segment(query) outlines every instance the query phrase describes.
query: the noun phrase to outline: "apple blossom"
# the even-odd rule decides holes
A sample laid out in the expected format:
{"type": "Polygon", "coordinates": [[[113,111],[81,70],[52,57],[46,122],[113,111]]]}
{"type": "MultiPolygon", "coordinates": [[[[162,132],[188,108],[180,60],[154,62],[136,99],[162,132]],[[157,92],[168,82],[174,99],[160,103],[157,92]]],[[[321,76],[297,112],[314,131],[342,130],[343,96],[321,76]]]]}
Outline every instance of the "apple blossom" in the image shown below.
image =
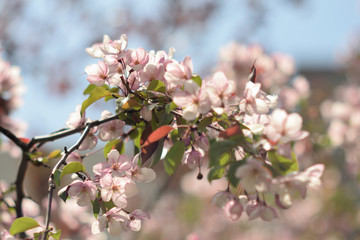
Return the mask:
{"type": "Polygon", "coordinates": [[[234,81],[232,80],[228,80],[223,72],[216,72],[213,76],[211,80],[208,84],[207,90],[211,101],[212,107],[216,113],[221,114],[223,113],[225,107],[235,104],[236,96],[237,98],[236,90],[236,86],[234,81]]]}
{"type": "Polygon", "coordinates": [[[173,60],[166,65],[166,69],[165,74],[164,76],[168,85],[168,89],[184,84],[186,80],[190,80],[192,76],[193,68],[193,64],[191,59],[188,55],[181,63],[179,63],[175,60],[173,60]]]}
{"type": "MultiPolygon", "coordinates": [[[[105,123],[100,126],[99,129],[98,137],[103,141],[108,141],[113,139],[117,137],[120,137],[123,133],[123,129],[124,125],[125,125],[123,121],[119,119],[117,119],[105,123]]],[[[112,116],[113,114],[106,110],[104,110],[101,115],[101,119],[104,119],[112,116]]]]}
{"type": "Polygon", "coordinates": [[[242,204],[241,206],[240,202],[235,199],[231,199],[233,200],[228,201],[225,206],[224,209],[225,214],[228,219],[232,221],[235,221],[239,219],[242,213],[243,209],[242,204]]]}
{"type": "Polygon", "coordinates": [[[285,143],[289,142],[303,139],[309,135],[309,133],[305,131],[301,131],[302,125],[302,119],[300,115],[296,113],[287,114],[285,110],[277,109],[273,111],[271,116],[271,120],[270,124],[266,128],[264,132],[268,139],[273,143],[281,142],[285,143]]]}
{"type": "Polygon", "coordinates": [[[88,65],[85,69],[86,74],[88,74],[87,80],[92,84],[97,85],[95,86],[100,86],[104,85],[106,81],[109,76],[109,69],[105,62],[101,61],[99,61],[98,64],[93,64],[89,66],[88,65]]]}
{"type": "Polygon", "coordinates": [[[131,184],[131,180],[126,177],[113,177],[109,174],[106,174],[100,178],[101,194],[101,198],[106,202],[112,200],[115,205],[120,208],[123,208],[127,206],[127,199],[125,193],[125,188],[127,184],[131,184]]]}
{"type": "Polygon", "coordinates": [[[129,220],[125,221],[124,221],[122,226],[127,230],[129,229],[133,231],[139,231],[141,228],[141,221],[147,219],[151,219],[150,214],[147,213],[139,209],[137,209],[135,210],[129,214],[129,220]]]}
{"type": "Polygon", "coordinates": [[[144,66],[148,63],[149,59],[149,56],[147,52],[142,48],[140,47],[135,50],[128,50],[127,54],[126,55],[126,62],[128,65],[130,67],[137,72],[144,68],[144,66]]]}
{"type": "Polygon", "coordinates": [[[77,200],[77,204],[80,206],[85,206],[91,203],[90,202],[90,201],[94,201],[96,197],[97,189],[96,185],[90,180],[81,181],[79,180],[74,180],[70,185],[66,187],[70,198],[74,198],[77,200]]]}
{"type": "Polygon", "coordinates": [[[173,99],[174,103],[183,108],[183,112],[182,116],[187,120],[193,120],[197,118],[201,114],[207,113],[210,109],[210,100],[206,91],[204,87],[200,87],[198,84],[191,80],[185,82],[184,87],[184,91],[179,91],[174,93],[173,99]]]}
{"type": "Polygon", "coordinates": [[[97,221],[93,223],[92,228],[92,232],[93,234],[97,234],[104,231],[104,230],[108,229],[109,233],[112,235],[116,236],[121,234],[122,230],[122,222],[128,221],[130,219],[129,218],[128,214],[121,210],[121,208],[114,207],[104,214],[100,216],[98,216],[97,221]]]}
{"type": "Polygon", "coordinates": [[[245,164],[241,166],[236,169],[235,176],[240,179],[240,182],[245,190],[249,193],[259,192],[263,192],[267,190],[268,190],[270,183],[271,179],[271,175],[269,171],[265,168],[261,162],[255,159],[251,158],[246,160],[246,164],[245,164]]]}

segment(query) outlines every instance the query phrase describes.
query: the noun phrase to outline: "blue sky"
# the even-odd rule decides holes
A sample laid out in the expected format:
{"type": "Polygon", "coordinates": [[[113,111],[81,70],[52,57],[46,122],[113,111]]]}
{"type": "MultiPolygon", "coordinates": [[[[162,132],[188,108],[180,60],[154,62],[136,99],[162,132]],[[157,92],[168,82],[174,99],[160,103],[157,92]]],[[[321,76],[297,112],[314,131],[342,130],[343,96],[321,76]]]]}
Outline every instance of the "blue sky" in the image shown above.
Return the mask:
{"type": "MultiPolygon", "coordinates": [[[[97,61],[86,55],[85,48],[91,45],[90,36],[97,36],[100,40],[103,34],[109,33],[121,25],[121,16],[111,8],[113,4],[124,6],[124,11],[131,7],[135,9],[139,17],[151,14],[155,17],[162,13],[161,1],[97,1],[84,1],[85,5],[68,5],[58,10],[52,1],[36,0],[29,3],[30,7],[20,16],[16,18],[18,28],[14,33],[20,40],[29,37],[29,45],[40,40],[42,50],[35,56],[23,50],[20,61],[14,63],[21,67],[27,91],[24,97],[25,103],[23,107],[16,112],[16,116],[27,121],[29,125],[28,137],[45,134],[63,127],[70,112],[74,111],[77,104],[81,104],[85,97],[81,94],[87,83],[83,67],[97,61]],[[63,97],[48,92],[47,76],[41,73],[58,64],[57,59],[64,55],[73,57],[67,63],[70,67],[69,77],[74,81],[76,88],[63,97]],[[46,21],[56,21],[56,29],[46,29],[42,31],[35,31],[34,24],[46,21]],[[82,22],[78,13],[81,7],[86,7],[89,14],[94,17],[82,22]],[[40,68],[33,69],[29,63],[38,60],[40,68]],[[110,21],[115,15],[119,20],[119,25],[115,24],[110,21]],[[99,29],[92,27],[99,22],[104,26],[99,29]]],[[[314,1],[306,0],[298,8],[284,0],[273,1],[264,1],[267,9],[263,24],[243,39],[248,43],[260,43],[270,52],[284,52],[293,56],[299,68],[312,67],[310,68],[322,67],[331,68],[340,66],[336,59],[337,55],[348,46],[351,39],[360,32],[359,1],[318,0],[314,1]]],[[[177,50],[175,57],[180,60],[187,55],[191,56],[198,71],[211,63],[215,63],[219,48],[233,40],[239,39],[239,35],[249,24],[249,11],[242,2],[234,0],[223,1],[220,9],[210,20],[210,24],[196,34],[202,38],[185,38],[181,30],[165,39],[163,44],[167,47],[174,46],[177,50]]],[[[145,42],[138,36],[129,34],[129,47],[135,48],[141,45],[150,50],[152,46],[144,46],[145,42]]],[[[92,119],[101,117],[99,113],[89,114],[92,119]]],[[[189,4],[193,1],[183,0],[189,4]]],[[[120,36],[110,36],[114,39],[120,36]]]]}

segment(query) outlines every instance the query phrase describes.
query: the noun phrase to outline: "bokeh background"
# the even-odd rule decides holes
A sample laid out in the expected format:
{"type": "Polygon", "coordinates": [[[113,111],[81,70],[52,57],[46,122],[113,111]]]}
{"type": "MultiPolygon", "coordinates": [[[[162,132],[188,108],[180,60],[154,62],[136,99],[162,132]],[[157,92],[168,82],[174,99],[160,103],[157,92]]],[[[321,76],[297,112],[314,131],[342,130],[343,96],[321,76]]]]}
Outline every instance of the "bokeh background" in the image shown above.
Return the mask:
{"type": "MultiPolygon", "coordinates": [[[[311,144],[306,161],[326,163],[323,188],[311,194],[306,200],[295,204],[285,215],[273,222],[249,221],[245,218],[233,224],[224,218],[221,211],[210,205],[210,196],[221,187],[215,185],[209,190],[203,181],[199,187],[189,188],[192,172],[180,181],[179,173],[171,179],[159,175],[161,189],[149,188],[144,197],[150,201],[145,204],[154,217],[145,225],[142,232],[137,234],[123,234],[120,239],[196,239],[194,234],[198,234],[201,239],[357,239],[360,235],[360,199],[358,173],[357,137],[335,143],[334,138],[345,138],[340,134],[329,134],[328,130],[336,114],[330,105],[336,101],[349,106],[349,100],[342,95],[352,95],[338,89],[340,85],[356,88],[359,75],[360,1],[316,0],[280,0],[268,1],[264,0],[220,1],[213,0],[125,1],[66,0],[58,1],[34,0],[5,0],[0,2],[0,54],[4,59],[21,68],[21,74],[27,90],[23,97],[23,105],[12,116],[25,120],[28,126],[25,137],[44,135],[63,127],[69,115],[85,98],[82,94],[83,89],[88,85],[84,71],[85,66],[97,62],[85,53],[85,48],[101,41],[105,33],[115,40],[123,33],[127,34],[130,48],[143,47],[147,50],[168,50],[171,46],[176,49],[175,58],[181,60],[186,56],[191,56],[194,63],[194,70],[202,76],[210,75],[217,64],[221,48],[231,42],[253,45],[258,43],[269,54],[281,52],[292,56],[296,65],[296,72],[306,77],[310,84],[311,95],[306,103],[295,109],[303,115],[306,128],[312,133],[311,144]],[[352,154],[350,161],[348,155],[350,142],[352,154]]],[[[16,171],[17,160],[6,153],[1,153],[0,157],[7,167],[0,170],[1,177],[13,182],[16,171]]],[[[35,178],[41,171],[33,169],[28,176],[28,186],[33,186],[34,196],[40,200],[46,189],[41,178],[35,178]]],[[[48,150],[72,144],[76,139],[71,137],[50,145],[48,150]]],[[[87,112],[91,119],[100,119],[100,105],[87,112]]],[[[69,230],[70,239],[83,239],[74,233],[69,230]]],[[[358,128],[351,128],[352,131],[358,132],[358,128]]],[[[359,102],[351,106],[358,107],[359,102]]]]}

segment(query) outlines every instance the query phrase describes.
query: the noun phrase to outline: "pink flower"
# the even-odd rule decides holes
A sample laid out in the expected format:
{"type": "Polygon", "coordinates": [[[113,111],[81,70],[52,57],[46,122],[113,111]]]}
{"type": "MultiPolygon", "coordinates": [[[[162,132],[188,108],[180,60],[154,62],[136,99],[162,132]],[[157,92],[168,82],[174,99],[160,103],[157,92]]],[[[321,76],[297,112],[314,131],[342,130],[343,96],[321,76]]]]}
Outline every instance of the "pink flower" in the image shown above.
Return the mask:
{"type": "Polygon", "coordinates": [[[129,215],[120,209],[121,208],[114,207],[111,209],[103,215],[99,216],[98,217],[97,221],[93,223],[92,228],[92,232],[93,234],[97,234],[107,229],[110,234],[115,236],[120,235],[123,228],[122,227],[122,223],[126,221],[129,221],[129,215]]]}
{"type": "Polygon", "coordinates": [[[68,155],[68,156],[66,160],[67,163],[74,162],[78,162],[82,163],[82,158],[79,153],[80,152],[76,150],[72,152],[68,155]]]}
{"type": "Polygon", "coordinates": [[[97,127],[94,127],[91,129],[90,130],[81,144],[78,149],[81,150],[93,149],[97,145],[98,139],[98,138],[95,134],[97,133],[98,129],[97,127]]]}
{"type": "Polygon", "coordinates": [[[81,181],[79,180],[74,180],[68,187],[68,194],[70,198],[74,198],[77,200],[77,204],[80,206],[84,206],[89,205],[90,201],[94,201],[96,197],[97,189],[96,185],[90,180],[81,181]]]}
{"type": "Polygon", "coordinates": [[[286,143],[291,141],[295,141],[303,139],[309,135],[307,131],[301,131],[302,125],[302,119],[300,115],[296,113],[287,114],[285,110],[280,109],[276,109],[272,114],[270,124],[266,128],[264,132],[269,141],[274,144],[280,141],[283,143],[286,143]]]}
{"type": "Polygon", "coordinates": [[[136,190],[133,188],[137,187],[132,183],[130,179],[126,177],[113,177],[109,174],[105,174],[104,176],[100,178],[101,194],[103,201],[107,202],[111,200],[112,200],[115,205],[120,208],[123,208],[127,206],[127,198],[125,197],[130,197],[136,194],[136,190]]]}
{"type": "Polygon", "coordinates": [[[158,80],[163,81],[164,79],[164,75],[165,71],[164,66],[163,64],[152,63],[148,63],[143,69],[143,70],[139,72],[140,81],[143,83],[145,83],[154,80],[158,80]]]}
{"type": "Polygon", "coordinates": [[[221,191],[219,192],[218,192],[212,197],[211,204],[215,205],[220,208],[224,208],[227,202],[228,202],[232,199],[237,198],[231,192],[227,191],[221,191]]]}
{"type": "Polygon", "coordinates": [[[115,176],[120,177],[125,176],[125,172],[131,169],[132,165],[131,159],[126,155],[120,155],[118,151],[116,149],[112,149],[107,155],[108,161],[99,163],[93,166],[93,170],[95,174],[101,177],[105,175],[106,174],[112,174],[115,176]]]}
{"type": "Polygon", "coordinates": [[[229,220],[234,221],[238,220],[242,214],[243,208],[239,201],[235,199],[231,199],[233,200],[228,201],[225,205],[224,209],[225,215],[229,220]]]}
{"type": "Polygon", "coordinates": [[[244,99],[240,101],[240,106],[239,106],[241,111],[247,113],[245,114],[251,115],[255,113],[260,114],[264,114],[268,112],[270,108],[274,108],[277,104],[277,98],[276,96],[266,95],[266,93],[260,90],[262,84],[258,83],[254,83],[250,81],[248,81],[245,88],[244,95],[244,99]]]}
{"type": "Polygon", "coordinates": [[[88,74],[87,80],[92,84],[97,85],[95,86],[100,86],[104,85],[109,75],[109,69],[107,65],[103,61],[99,61],[98,64],[93,64],[89,66],[88,65],[85,69],[86,74],[88,74]]]}
{"type": "Polygon", "coordinates": [[[84,125],[85,121],[86,121],[85,116],[85,114],[84,113],[82,117],[80,113],[81,109],[81,105],[77,105],[76,110],[76,111],[70,114],[68,119],[65,124],[69,128],[76,128],[80,126],[84,125]]]}
{"type": "Polygon", "coordinates": [[[132,162],[132,167],[130,171],[128,171],[128,174],[130,178],[139,182],[146,183],[148,183],[154,181],[156,178],[156,174],[154,170],[153,169],[144,167],[140,168],[138,164],[139,156],[139,154],[136,154],[133,159],[132,162]]]}
{"type": "Polygon", "coordinates": [[[139,71],[144,68],[144,66],[148,63],[149,59],[149,56],[147,52],[142,48],[140,47],[135,50],[128,50],[127,54],[126,55],[126,61],[129,66],[136,71],[139,71]]]}
{"type": "Polygon", "coordinates": [[[191,149],[189,153],[188,151],[184,159],[183,164],[185,164],[190,168],[192,169],[196,167],[201,167],[203,155],[202,157],[201,153],[194,148],[189,148],[191,149]]]}
{"type": "Polygon", "coordinates": [[[216,72],[213,76],[207,89],[208,94],[211,101],[212,107],[217,114],[221,114],[225,111],[224,110],[225,107],[235,103],[236,93],[236,85],[234,81],[230,80],[228,80],[223,72],[216,72]]]}
{"type": "Polygon", "coordinates": [[[139,231],[141,228],[141,221],[147,219],[151,219],[150,214],[147,213],[139,209],[137,209],[135,210],[129,214],[129,219],[128,221],[124,221],[124,223],[123,225],[125,229],[129,229],[133,231],[139,231]]]}
{"type": "MultiPolygon", "coordinates": [[[[118,119],[110,121],[109,121],[100,125],[99,128],[99,132],[98,137],[103,141],[108,141],[121,136],[123,133],[123,129],[125,124],[122,120],[118,119]]],[[[112,115],[109,111],[105,110],[104,110],[101,115],[101,118],[102,120],[108,118],[112,116],[112,115]]]]}
{"type": "Polygon", "coordinates": [[[249,220],[252,220],[259,217],[263,220],[266,221],[271,221],[276,218],[278,217],[278,215],[276,209],[272,207],[268,206],[264,203],[260,201],[256,200],[253,200],[249,202],[246,209],[246,212],[249,218],[249,220]]]}
{"type": "Polygon", "coordinates": [[[261,162],[255,159],[251,158],[248,158],[245,164],[242,165],[236,169],[235,176],[240,179],[240,182],[245,190],[249,193],[259,192],[263,192],[268,189],[271,179],[271,175],[269,171],[264,167],[263,166],[261,162]]]}
{"type": "Polygon", "coordinates": [[[175,86],[184,84],[185,81],[191,79],[193,70],[193,64],[191,58],[187,56],[181,63],[179,63],[175,60],[173,60],[169,63],[166,65],[166,69],[165,74],[164,76],[168,84],[168,89],[175,87],[175,86]]]}
{"type": "Polygon", "coordinates": [[[204,88],[200,88],[198,84],[191,80],[185,82],[184,87],[184,91],[174,93],[173,99],[174,103],[183,108],[183,118],[189,121],[194,120],[201,114],[207,113],[210,109],[210,101],[207,93],[204,88]]]}

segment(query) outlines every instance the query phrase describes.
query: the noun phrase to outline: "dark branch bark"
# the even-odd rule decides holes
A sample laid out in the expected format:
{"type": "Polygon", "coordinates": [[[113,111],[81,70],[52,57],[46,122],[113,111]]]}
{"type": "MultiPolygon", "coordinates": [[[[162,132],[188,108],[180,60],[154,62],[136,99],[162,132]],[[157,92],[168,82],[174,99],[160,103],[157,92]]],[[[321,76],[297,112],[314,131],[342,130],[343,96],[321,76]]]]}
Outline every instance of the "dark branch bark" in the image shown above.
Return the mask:
{"type": "Polygon", "coordinates": [[[57,170],[63,165],[66,163],[66,160],[69,155],[74,151],[79,148],[79,147],[89,132],[92,127],[98,126],[106,122],[118,119],[119,114],[113,116],[106,119],[91,122],[86,124],[86,126],[80,137],[76,143],[69,149],[65,149],[65,153],[63,156],[57,163],[54,167],[48,181],[49,186],[48,191],[48,203],[46,216],[45,225],[45,231],[42,239],[45,240],[47,235],[50,230],[49,227],[51,215],[51,209],[53,194],[55,188],[54,175],[56,171],[57,170]]]}
{"type": "Polygon", "coordinates": [[[27,152],[29,148],[28,149],[27,145],[23,142],[10,131],[0,125],[0,132],[1,132],[6,136],[15,144],[19,147],[20,147],[23,152],[27,152]]]}

